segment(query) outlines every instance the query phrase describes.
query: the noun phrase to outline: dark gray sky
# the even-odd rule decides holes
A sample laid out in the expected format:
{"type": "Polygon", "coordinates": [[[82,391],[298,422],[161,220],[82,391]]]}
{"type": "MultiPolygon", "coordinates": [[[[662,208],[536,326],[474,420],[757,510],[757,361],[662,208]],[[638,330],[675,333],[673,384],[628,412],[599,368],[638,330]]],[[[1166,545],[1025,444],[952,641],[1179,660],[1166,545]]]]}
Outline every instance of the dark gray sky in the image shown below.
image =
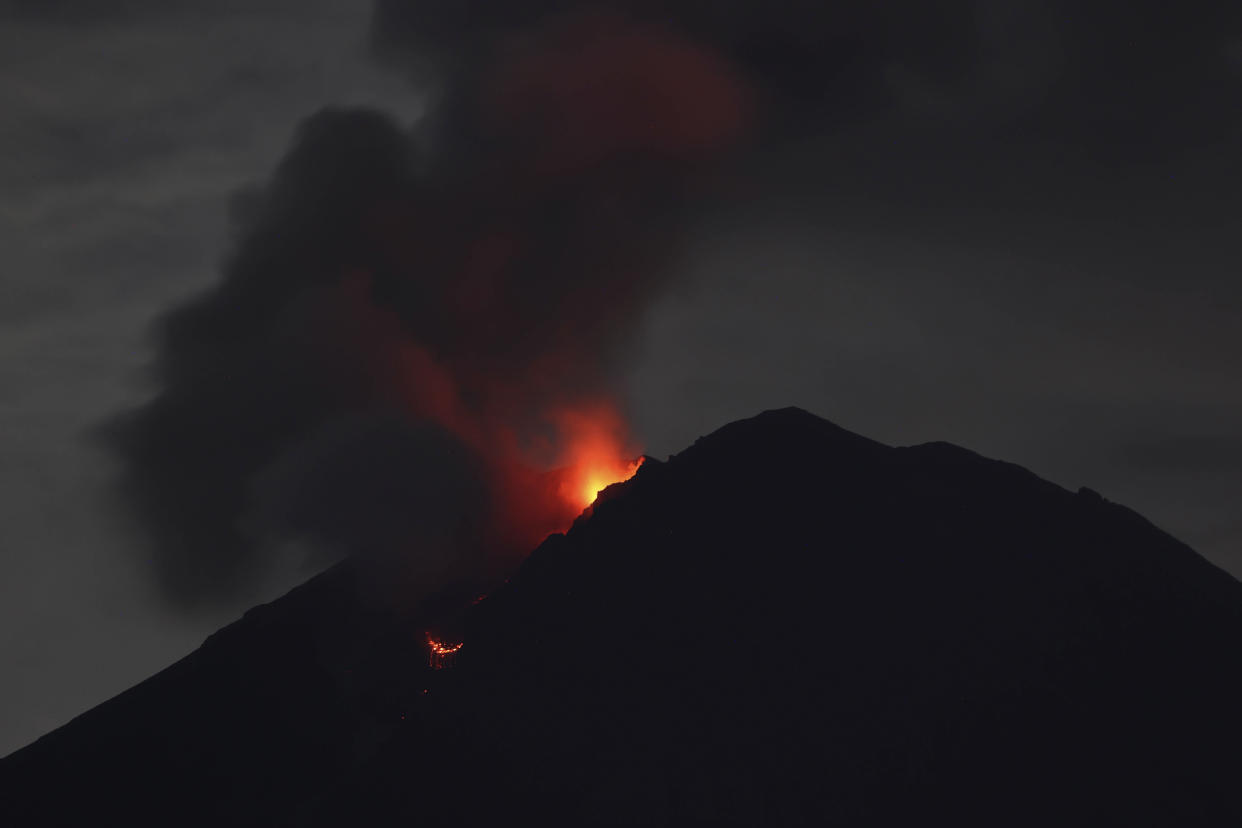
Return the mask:
{"type": "MultiPolygon", "coordinates": [[[[773,132],[730,173],[734,195],[696,209],[677,268],[682,278],[643,314],[623,378],[635,428],[648,453],[664,456],[731,419],[795,404],[868,436],[898,445],[940,439],[1018,463],[1066,487],[1088,486],[1137,510],[1236,575],[1242,568],[1242,314],[1239,135],[1242,29],[1225,4],[1067,3],[1008,2],[950,3],[930,23],[896,2],[888,15],[823,17],[819,4],[756,4],[767,17],[676,18],[676,24],[716,44],[774,91],[773,132]]],[[[229,239],[229,208],[238,189],[268,178],[301,120],[327,104],[371,104],[412,125],[425,107],[408,59],[439,43],[467,55],[480,48],[473,24],[494,19],[498,29],[526,22],[483,2],[471,26],[429,2],[380,2],[377,31],[369,33],[370,5],[340,0],[208,4],[44,1],[0,4],[0,453],[0,663],[9,679],[0,690],[0,755],[21,745],[170,663],[250,604],[276,596],[309,573],[293,558],[228,598],[191,611],[168,603],[144,562],[145,537],[116,494],[117,463],[88,433],[101,422],[152,394],[142,370],[155,356],[148,330],[161,313],[216,283],[229,239]]]]}

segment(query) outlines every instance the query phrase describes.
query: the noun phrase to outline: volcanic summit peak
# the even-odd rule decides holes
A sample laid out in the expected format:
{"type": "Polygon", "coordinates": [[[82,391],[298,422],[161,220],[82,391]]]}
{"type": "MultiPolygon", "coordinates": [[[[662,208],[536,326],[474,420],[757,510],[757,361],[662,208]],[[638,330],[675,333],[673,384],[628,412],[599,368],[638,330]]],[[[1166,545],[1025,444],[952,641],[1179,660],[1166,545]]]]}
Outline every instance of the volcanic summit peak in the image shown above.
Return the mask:
{"type": "Polygon", "coordinates": [[[958,825],[1242,825],[1235,783],[1242,774],[1241,664],[1232,654],[1242,633],[1242,585],[1185,546],[1112,504],[1064,490],[1024,470],[941,442],[896,449],[849,432],[801,409],[785,407],[726,425],[665,462],[648,461],[565,534],[553,534],[498,588],[451,624],[426,600],[404,613],[376,612],[343,566],[247,617],[178,664],[0,763],[0,822],[57,825],[104,820],[159,825],[173,812],[183,824],[545,824],[911,824],[932,815],[958,825]]]}
{"type": "Polygon", "coordinates": [[[704,451],[727,451],[731,448],[748,450],[765,448],[769,450],[784,448],[805,451],[828,449],[867,452],[883,451],[892,447],[853,432],[803,409],[793,406],[766,410],[752,417],[732,422],[703,437],[698,438],[692,446],[680,454],[684,455],[704,451]]]}

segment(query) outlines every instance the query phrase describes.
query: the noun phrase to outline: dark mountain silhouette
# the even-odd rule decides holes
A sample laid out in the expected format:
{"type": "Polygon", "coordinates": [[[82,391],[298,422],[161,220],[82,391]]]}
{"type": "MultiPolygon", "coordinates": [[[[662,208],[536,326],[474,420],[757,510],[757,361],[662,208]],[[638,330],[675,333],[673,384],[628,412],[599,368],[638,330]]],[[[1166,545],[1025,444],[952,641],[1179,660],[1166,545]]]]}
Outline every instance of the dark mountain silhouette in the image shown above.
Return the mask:
{"type": "Polygon", "coordinates": [[[189,657],[2,761],[4,825],[384,825],[388,824],[921,825],[1242,825],[1242,585],[1133,512],[1085,489],[1073,494],[1020,469],[941,442],[897,449],[862,438],[793,408],[728,425],[663,463],[649,460],[631,481],[610,488],[568,534],[552,536],[491,596],[460,611],[451,595],[406,611],[379,608],[354,567],[341,565],[222,630],[189,657]],[[431,670],[424,633],[428,628],[465,643],[451,669],[431,670]]]}

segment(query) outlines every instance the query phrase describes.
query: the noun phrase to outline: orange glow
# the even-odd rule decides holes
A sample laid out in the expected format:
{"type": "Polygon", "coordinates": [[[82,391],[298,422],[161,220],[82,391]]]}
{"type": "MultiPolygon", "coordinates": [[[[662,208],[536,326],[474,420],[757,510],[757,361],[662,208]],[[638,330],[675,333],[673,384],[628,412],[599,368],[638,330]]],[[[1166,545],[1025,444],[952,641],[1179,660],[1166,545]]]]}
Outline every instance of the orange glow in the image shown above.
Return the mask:
{"type": "Polygon", "coordinates": [[[453,645],[446,645],[436,640],[429,637],[429,645],[433,653],[437,655],[446,655],[456,653],[464,646],[464,642],[453,645]]]}
{"type": "Polygon", "coordinates": [[[595,500],[599,492],[611,484],[627,480],[635,474],[642,461],[641,458],[627,463],[619,463],[603,458],[593,463],[580,473],[583,480],[576,495],[572,490],[568,494],[576,505],[580,504],[583,508],[590,506],[595,500]]]}
{"type": "Polygon", "coordinates": [[[634,475],[642,462],[641,458],[635,460],[625,444],[625,426],[618,412],[610,405],[598,405],[586,408],[560,412],[557,418],[561,433],[566,442],[564,462],[567,473],[559,487],[559,495],[577,513],[592,505],[600,491],[612,484],[625,481],[634,475]]]}
{"type": "MultiPolygon", "coordinates": [[[[575,399],[537,408],[523,427],[512,427],[505,412],[521,395],[503,376],[499,379],[437,359],[428,349],[408,344],[385,349],[396,375],[402,376],[400,401],[415,420],[429,420],[446,428],[479,458],[490,496],[477,519],[483,545],[496,551],[496,562],[506,558],[506,567],[553,533],[568,531],[575,519],[594,503],[599,490],[632,477],[641,464],[640,451],[616,402],[605,396],[575,399]],[[475,404],[466,404],[463,388],[469,391],[475,404]]],[[[554,359],[541,362],[551,376],[559,373],[554,359]]],[[[369,330],[382,330],[386,323],[377,319],[369,330]]]]}
{"type": "Polygon", "coordinates": [[[428,632],[426,636],[429,649],[429,666],[435,669],[443,669],[452,665],[456,653],[462,649],[464,642],[451,645],[445,643],[432,637],[428,632]]]}

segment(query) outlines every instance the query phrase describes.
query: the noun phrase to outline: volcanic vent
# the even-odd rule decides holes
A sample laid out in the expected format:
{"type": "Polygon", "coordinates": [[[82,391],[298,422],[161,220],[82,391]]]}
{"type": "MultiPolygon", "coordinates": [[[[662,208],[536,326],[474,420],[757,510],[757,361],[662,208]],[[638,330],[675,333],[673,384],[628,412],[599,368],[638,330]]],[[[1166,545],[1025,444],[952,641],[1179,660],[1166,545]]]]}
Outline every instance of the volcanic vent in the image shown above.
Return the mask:
{"type": "Polygon", "coordinates": [[[398,613],[360,601],[356,568],[339,566],[216,634],[188,658],[12,756],[0,768],[4,824],[405,824],[912,825],[1239,825],[1242,818],[1235,782],[1242,777],[1242,670],[1235,647],[1242,634],[1242,585],[1134,513],[1093,493],[1066,491],[1021,469],[942,443],[892,449],[790,408],[729,425],[666,461],[647,460],[630,481],[610,487],[568,533],[552,535],[485,600],[426,602],[398,613]],[[424,631],[451,624],[462,646],[451,669],[433,670],[424,631]]]}

